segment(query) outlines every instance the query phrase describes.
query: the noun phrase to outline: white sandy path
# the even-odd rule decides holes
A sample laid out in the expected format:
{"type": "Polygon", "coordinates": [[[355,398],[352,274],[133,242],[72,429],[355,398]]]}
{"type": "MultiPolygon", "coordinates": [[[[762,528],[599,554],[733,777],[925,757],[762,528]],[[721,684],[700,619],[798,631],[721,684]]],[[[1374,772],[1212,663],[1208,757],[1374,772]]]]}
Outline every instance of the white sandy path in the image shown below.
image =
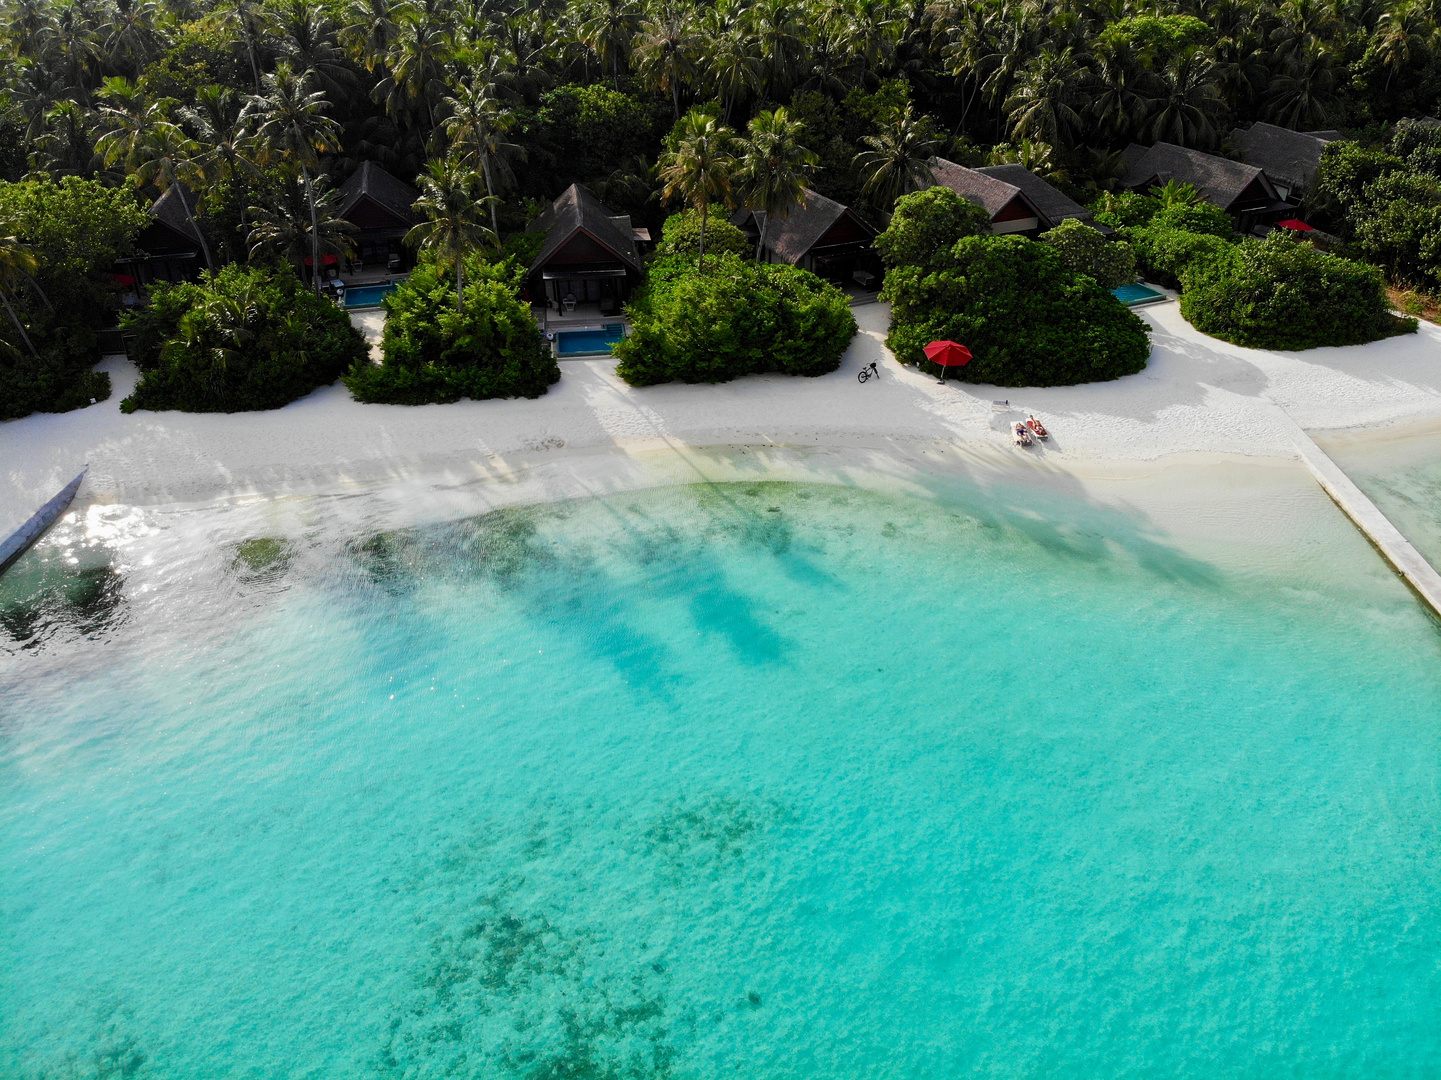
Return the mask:
{"type": "Polygon", "coordinates": [[[115,387],[111,400],[68,414],[38,415],[0,425],[0,535],[15,527],[88,461],[87,498],[130,503],[197,502],[224,495],[345,490],[352,485],[446,471],[461,477],[507,475],[558,450],[675,446],[770,445],[882,447],[940,442],[1010,453],[1007,423],[1032,410],[1052,428],[1052,441],[1030,452],[1060,470],[1091,461],[1143,461],[1194,452],[1293,457],[1289,428],[1275,421],[1278,402],[1306,429],[1332,429],[1441,418],[1441,328],[1424,323],[1419,334],[1358,347],[1277,353],[1237,348],[1199,334],[1184,321],[1174,303],[1142,310],[1153,331],[1154,352],[1146,371],[1123,380],[1075,387],[1007,389],[937,381],[896,363],[882,345],[889,311],[880,304],[855,309],[862,328],[838,372],[815,380],[759,375],[720,385],[629,387],[613,375],[614,361],[565,361],[562,380],[542,398],[414,407],[361,405],[336,384],[278,411],[245,414],[119,413],[116,403],[134,386],[135,369],[121,359],[106,361],[115,387]],[[881,379],[860,386],[855,373],[872,359],[881,362],[881,379]],[[992,410],[992,398],[1007,398],[1020,410],[1005,415],[992,410]]]}

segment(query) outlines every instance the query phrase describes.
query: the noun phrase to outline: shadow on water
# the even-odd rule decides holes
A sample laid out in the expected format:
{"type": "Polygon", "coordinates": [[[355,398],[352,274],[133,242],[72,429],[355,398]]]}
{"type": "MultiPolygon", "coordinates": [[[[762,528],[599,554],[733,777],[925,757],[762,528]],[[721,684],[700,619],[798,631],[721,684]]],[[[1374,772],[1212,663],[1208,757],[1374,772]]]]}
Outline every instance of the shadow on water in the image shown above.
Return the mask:
{"type": "MultiPolygon", "coordinates": [[[[374,534],[347,545],[352,581],[363,594],[377,590],[405,605],[426,582],[484,580],[519,602],[520,609],[538,622],[563,622],[567,640],[590,656],[605,658],[631,685],[666,699],[675,686],[669,635],[646,632],[635,620],[637,603],[674,603],[687,612],[694,632],[717,640],[748,667],[784,664],[792,643],[764,617],[771,601],[762,582],[734,580],[733,561],[716,556],[723,545],[762,555],[766,565],[806,589],[844,590],[845,584],[825,567],[827,528],[850,539],[872,517],[871,504],[888,497],[848,486],[769,481],[705,482],[669,490],[684,500],[683,518],[649,494],[613,496],[504,509],[460,522],[374,534]],[[589,520],[569,534],[565,523],[589,511],[601,513],[612,528],[597,533],[589,520]],[[824,504],[830,515],[823,529],[808,519],[806,504],[824,504]]],[[[1098,568],[1120,556],[1145,575],[1160,581],[1214,591],[1223,584],[1217,570],[1168,544],[1140,512],[1097,504],[1074,481],[1072,490],[1041,492],[1031,486],[952,477],[931,483],[932,502],[950,517],[993,531],[998,541],[1011,537],[1052,558],[1098,568]]],[[[384,633],[392,659],[429,655],[432,643],[412,637],[397,644],[392,622],[384,633]]],[[[251,552],[255,575],[285,572],[286,551],[267,546],[251,552]]]]}
{"type": "Polygon", "coordinates": [[[25,559],[36,559],[27,566],[23,559],[0,584],[0,650],[14,654],[23,651],[38,651],[60,641],[97,638],[114,630],[125,620],[124,576],[108,564],[75,567],[56,555],[37,560],[33,551],[25,559]]]}

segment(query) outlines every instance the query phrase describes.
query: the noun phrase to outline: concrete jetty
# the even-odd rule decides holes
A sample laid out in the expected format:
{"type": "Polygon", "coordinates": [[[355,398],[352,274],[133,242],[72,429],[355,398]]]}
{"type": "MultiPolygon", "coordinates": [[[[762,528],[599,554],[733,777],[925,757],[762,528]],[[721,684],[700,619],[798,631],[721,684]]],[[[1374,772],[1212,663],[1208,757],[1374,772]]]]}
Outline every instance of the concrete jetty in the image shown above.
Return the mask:
{"type": "Polygon", "coordinates": [[[1379,509],[1314,441],[1287,416],[1294,431],[1297,450],[1302,460],[1324,490],[1373,544],[1437,617],[1441,617],[1441,576],[1379,509]]]}

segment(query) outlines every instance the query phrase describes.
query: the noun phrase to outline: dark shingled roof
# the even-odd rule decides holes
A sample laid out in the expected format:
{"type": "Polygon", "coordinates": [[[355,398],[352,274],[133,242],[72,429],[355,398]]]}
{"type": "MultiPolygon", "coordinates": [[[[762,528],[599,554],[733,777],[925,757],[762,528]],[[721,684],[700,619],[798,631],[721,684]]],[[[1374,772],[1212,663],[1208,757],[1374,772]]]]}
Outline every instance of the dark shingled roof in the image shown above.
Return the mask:
{"type": "MultiPolygon", "coordinates": [[[[850,211],[848,207],[807,188],[805,205],[792,207],[788,214],[770,225],[766,237],[766,247],[781,261],[794,265],[804,258],[832,226],[850,211]]],[[[749,220],[758,234],[764,228],[767,215],[764,211],[743,210],[733,215],[732,222],[743,228],[749,220]]],[[[857,216],[853,215],[868,233],[874,234],[875,230],[857,216]]]]}
{"type": "Polygon", "coordinates": [[[934,158],[929,163],[937,184],[949,188],[983,209],[993,217],[1003,209],[1016,197],[1024,194],[1019,186],[981,170],[971,169],[941,158],[934,158]]]}
{"type": "Polygon", "coordinates": [[[1270,179],[1291,189],[1308,190],[1314,179],[1327,140],[1314,133],[1299,132],[1256,121],[1248,130],[1234,129],[1229,139],[1245,163],[1263,169],[1270,179]]]}
{"type": "Polygon", "coordinates": [[[419,223],[420,218],[413,209],[413,203],[421,196],[414,187],[396,178],[375,162],[365,161],[339,188],[340,200],[339,216],[344,218],[362,197],[368,197],[409,224],[419,223]]]}
{"type": "Polygon", "coordinates": [[[531,267],[532,272],[539,269],[578,231],[584,231],[609,250],[629,269],[640,272],[641,266],[633,229],[628,216],[615,215],[585,188],[578,184],[572,184],[542,213],[527,226],[527,232],[545,232],[546,238],[531,267]]]}
{"type": "Polygon", "coordinates": [[[1125,182],[1130,187],[1140,187],[1155,179],[1163,183],[1172,179],[1193,185],[1210,203],[1228,210],[1252,182],[1259,178],[1268,189],[1272,186],[1261,168],[1160,141],[1145,151],[1130,165],[1125,182]]]}
{"type": "Polygon", "coordinates": [[[1077,203],[1062,192],[1018,163],[981,167],[976,171],[1009,184],[1019,189],[1053,227],[1070,218],[1088,222],[1092,216],[1091,211],[1077,203]]]}
{"type": "Polygon", "coordinates": [[[194,242],[199,248],[200,240],[187,215],[187,205],[192,216],[197,208],[197,202],[193,193],[183,184],[176,181],[152,204],[148,211],[150,215],[183,237],[194,242]]]}

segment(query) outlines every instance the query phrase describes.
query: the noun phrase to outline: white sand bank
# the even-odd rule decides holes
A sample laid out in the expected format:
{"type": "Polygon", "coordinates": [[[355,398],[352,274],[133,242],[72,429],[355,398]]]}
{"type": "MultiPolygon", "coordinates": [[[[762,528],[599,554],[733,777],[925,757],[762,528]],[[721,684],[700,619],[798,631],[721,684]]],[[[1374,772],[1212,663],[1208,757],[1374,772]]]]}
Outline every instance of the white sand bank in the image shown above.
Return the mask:
{"type": "Polygon", "coordinates": [[[1291,458],[1287,428],[1274,422],[1277,402],[1306,428],[1339,428],[1441,419],[1441,329],[1425,323],[1419,334],[1364,346],[1287,354],[1237,348],[1196,333],[1171,303],[1142,312],[1153,328],[1154,354],[1145,372],[1114,382],[1046,389],[1002,389],[936,380],[896,364],[883,347],[888,311],[880,304],[855,309],[862,329],[837,373],[816,380],[760,375],[721,385],[629,387],[613,375],[614,361],[565,361],[562,380],[542,398],[417,407],[361,405],[337,384],[277,411],[246,414],[119,413],[117,403],[135,383],[135,370],[121,359],[106,362],[115,386],[111,400],[68,414],[38,415],[0,425],[0,533],[14,527],[88,461],[92,469],[81,500],[132,503],[194,503],[229,496],[343,492],[382,481],[441,489],[499,477],[514,485],[528,474],[560,476],[560,461],[593,463],[572,469],[584,489],[594,482],[620,486],[656,475],[650,467],[632,469],[623,462],[694,447],[813,447],[846,452],[859,460],[869,452],[915,454],[948,447],[1002,461],[1026,460],[1043,473],[1098,476],[1180,454],[1291,458]],[[1009,445],[1008,422],[1034,411],[1053,431],[1051,442],[1026,451],[1009,445]],[[881,364],[881,379],[860,386],[854,374],[873,359],[881,364]],[[993,398],[1010,398],[1013,412],[994,412],[993,398]]]}

